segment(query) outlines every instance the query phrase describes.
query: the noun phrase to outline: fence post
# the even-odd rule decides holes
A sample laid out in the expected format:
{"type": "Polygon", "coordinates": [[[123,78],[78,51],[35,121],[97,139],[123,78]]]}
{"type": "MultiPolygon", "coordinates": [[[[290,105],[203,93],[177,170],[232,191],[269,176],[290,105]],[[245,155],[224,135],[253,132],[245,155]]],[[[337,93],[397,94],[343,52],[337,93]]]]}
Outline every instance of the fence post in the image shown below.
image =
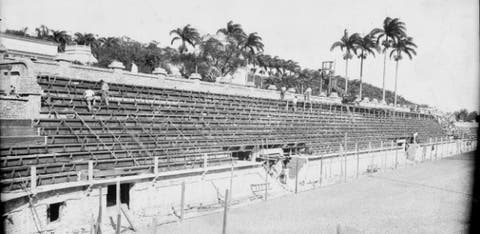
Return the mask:
{"type": "Polygon", "coordinates": [[[346,131],[345,135],[343,155],[344,155],[344,180],[346,183],[347,179],[347,155],[348,147],[347,142],[348,138],[348,134],[346,131]]]}
{"type": "Polygon", "coordinates": [[[383,156],[384,156],[383,159],[383,169],[385,172],[386,168],[387,153],[388,152],[384,150],[384,142],[382,139],[381,144],[381,146],[380,147],[384,153],[383,156]]]}
{"type": "Polygon", "coordinates": [[[340,167],[341,177],[345,176],[344,175],[343,156],[344,158],[343,153],[343,148],[342,144],[339,144],[339,147],[337,160],[339,163],[340,167]]]}
{"type": "Polygon", "coordinates": [[[319,186],[323,185],[322,184],[323,176],[323,157],[321,157],[320,160],[320,173],[319,182],[319,186]]]}
{"type": "Polygon", "coordinates": [[[35,194],[36,192],[37,183],[37,179],[36,166],[31,166],[30,169],[31,167],[30,174],[30,186],[31,192],[35,194]]]}
{"type": "Polygon", "coordinates": [[[371,152],[372,146],[371,145],[371,141],[369,141],[368,146],[368,153],[371,157],[371,164],[372,166],[374,162],[374,158],[372,153],[371,152]]]}
{"type": "Polygon", "coordinates": [[[89,160],[91,161],[88,161],[88,181],[91,182],[93,181],[93,161],[89,160]]]}
{"type": "Polygon", "coordinates": [[[116,234],[120,234],[121,224],[121,218],[120,197],[120,178],[117,178],[116,185],[116,199],[117,217],[117,221],[115,231],[116,234]]]}
{"type": "Polygon", "coordinates": [[[430,151],[429,156],[429,160],[432,161],[434,161],[432,159],[432,155],[433,153],[431,149],[432,149],[432,145],[434,148],[432,139],[430,136],[429,141],[429,149],[430,147],[429,153],[430,151]]]}
{"type": "Polygon", "coordinates": [[[233,195],[232,190],[233,184],[234,168],[234,162],[233,157],[231,157],[232,159],[231,169],[230,182],[230,197],[234,197],[231,195],[233,195]]]}
{"type": "Polygon", "coordinates": [[[392,141],[392,145],[394,145],[395,149],[395,163],[394,168],[397,169],[398,165],[398,145],[395,146],[394,141],[392,141]]]}
{"type": "Polygon", "coordinates": [[[298,190],[298,174],[299,176],[298,167],[299,169],[298,164],[299,159],[297,156],[296,161],[296,165],[295,174],[296,172],[295,181],[295,194],[297,194],[298,190]]]}
{"type": "Polygon", "coordinates": [[[103,187],[99,186],[99,208],[97,220],[95,229],[95,233],[101,233],[102,213],[102,207],[103,209],[102,202],[102,197],[103,199],[102,192],[102,188],[103,187]]]}
{"type": "MultiPolygon", "coordinates": [[[[182,181],[181,188],[181,196],[180,213],[180,221],[183,221],[184,219],[184,211],[185,195],[185,181],[182,181]]],[[[227,202],[225,199],[225,203],[227,202]]]]}
{"type": "Polygon", "coordinates": [[[355,150],[356,160],[357,158],[356,163],[357,163],[356,166],[356,176],[358,179],[359,175],[359,159],[358,146],[358,142],[356,142],[355,145],[355,150]]]}
{"type": "Polygon", "coordinates": [[[265,201],[267,201],[268,193],[268,182],[269,166],[269,160],[268,162],[269,157],[267,153],[266,169],[265,184],[265,196],[264,194],[265,201]]]}
{"type": "Polygon", "coordinates": [[[225,192],[225,197],[224,210],[223,221],[222,234],[226,234],[227,232],[226,233],[227,227],[227,218],[228,208],[228,204],[227,200],[229,200],[229,191],[227,188],[225,192]]]}
{"type": "Polygon", "coordinates": [[[155,156],[154,159],[154,174],[157,175],[158,175],[158,156],[155,156]]]}

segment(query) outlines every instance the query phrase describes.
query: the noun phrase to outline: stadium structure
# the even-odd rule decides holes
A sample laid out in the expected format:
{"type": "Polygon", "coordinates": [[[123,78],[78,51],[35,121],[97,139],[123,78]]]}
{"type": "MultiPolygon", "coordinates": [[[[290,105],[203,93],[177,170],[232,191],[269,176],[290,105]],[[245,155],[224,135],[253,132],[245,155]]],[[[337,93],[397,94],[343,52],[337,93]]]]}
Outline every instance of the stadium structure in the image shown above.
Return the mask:
{"type": "Polygon", "coordinates": [[[115,62],[107,69],[72,63],[76,60],[93,61],[89,48],[79,46],[67,48],[65,53],[55,54],[50,43],[2,35],[0,70],[2,93],[0,98],[1,116],[1,195],[3,224],[7,233],[112,233],[118,229],[136,231],[147,225],[177,221],[222,207],[227,202],[233,205],[252,202],[351,179],[380,170],[402,167],[420,161],[437,159],[476,149],[475,125],[453,135],[448,133],[440,117],[432,114],[413,112],[408,109],[370,103],[359,105],[342,104],[339,97],[314,96],[308,101],[300,99],[294,108],[291,101],[295,94],[287,92],[283,100],[278,90],[267,90],[233,84],[202,82],[197,74],[188,79],[173,77],[158,69],[151,75],[125,70],[121,63],[115,62]],[[101,96],[96,95],[93,110],[89,110],[83,94],[86,90],[101,91],[101,80],[109,85],[108,105],[101,96]],[[227,200],[223,194],[227,188],[232,196],[227,200]]]}

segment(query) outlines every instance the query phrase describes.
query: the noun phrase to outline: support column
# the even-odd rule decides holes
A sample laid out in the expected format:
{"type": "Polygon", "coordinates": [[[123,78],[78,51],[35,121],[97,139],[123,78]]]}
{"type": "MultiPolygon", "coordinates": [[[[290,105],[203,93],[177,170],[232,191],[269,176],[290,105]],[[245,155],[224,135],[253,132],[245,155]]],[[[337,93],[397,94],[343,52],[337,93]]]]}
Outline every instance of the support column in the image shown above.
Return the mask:
{"type": "Polygon", "coordinates": [[[89,160],[91,161],[88,161],[88,180],[89,182],[93,182],[93,161],[89,160]]]}
{"type": "Polygon", "coordinates": [[[359,159],[358,146],[358,142],[356,142],[355,144],[355,148],[356,164],[356,176],[358,179],[359,175],[359,159]]]}
{"type": "Polygon", "coordinates": [[[36,194],[37,180],[36,166],[31,166],[30,171],[30,189],[33,194],[36,194]]]}
{"type": "Polygon", "coordinates": [[[120,195],[120,178],[117,178],[116,187],[116,199],[117,217],[117,221],[115,231],[116,234],[120,234],[121,224],[121,209],[120,204],[121,206],[120,195]]]}

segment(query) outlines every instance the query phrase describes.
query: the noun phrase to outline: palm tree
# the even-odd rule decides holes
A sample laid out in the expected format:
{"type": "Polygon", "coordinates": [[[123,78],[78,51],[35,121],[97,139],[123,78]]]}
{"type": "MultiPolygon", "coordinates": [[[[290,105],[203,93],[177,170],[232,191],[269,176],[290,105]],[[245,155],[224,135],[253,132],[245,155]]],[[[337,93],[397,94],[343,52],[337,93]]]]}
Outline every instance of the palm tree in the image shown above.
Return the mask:
{"type": "Polygon", "coordinates": [[[78,32],[74,34],[75,38],[74,41],[79,45],[85,45],[94,47],[98,43],[95,36],[91,33],[83,33],[85,34],[79,33],[78,32]]]}
{"type": "Polygon", "coordinates": [[[116,37],[106,37],[108,38],[103,37],[98,39],[99,42],[102,47],[115,47],[120,45],[120,39],[116,37]]]}
{"type": "Polygon", "coordinates": [[[374,36],[370,33],[363,37],[359,36],[356,38],[355,43],[356,48],[360,50],[360,55],[359,53],[358,57],[361,61],[360,66],[360,75],[359,96],[360,101],[362,98],[362,88],[363,68],[363,63],[364,59],[366,59],[368,54],[373,54],[371,55],[375,56],[375,51],[379,52],[379,48],[375,41],[375,40],[374,36]]]}
{"type": "Polygon", "coordinates": [[[182,53],[187,50],[187,44],[189,44],[193,47],[195,47],[198,42],[200,38],[200,36],[198,32],[195,28],[191,27],[190,24],[188,24],[182,28],[178,28],[171,31],[169,35],[175,35],[171,42],[172,46],[176,40],[181,40],[181,45],[179,48],[179,52],[182,53]]]}
{"type": "Polygon", "coordinates": [[[257,60],[260,67],[263,68],[263,72],[261,70],[261,73],[264,73],[268,74],[271,72],[269,72],[271,68],[271,63],[272,57],[270,55],[266,54],[259,54],[255,57],[257,57],[256,61],[257,60]]]}
{"type": "Polygon", "coordinates": [[[413,38],[411,37],[401,37],[397,42],[392,45],[392,50],[390,54],[390,58],[392,58],[392,55],[396,63],[395,74],[395,83],[394,94],[395,92],[394,99],[394,106],[398,105],[397,104],[397,88],[398,70],[398,66],[399,62],[402,58],[402,54],[406,54],[409,58],[410,59],[412,59],[413,55],[416,55],[416,52],[414,48],[417,48],[417,44],[413,43],[413,38]]]}
{"type": "Polygon", "coordinates": [[[262,41],[262,38],[255,32],[256,33],[251,33],[243,40],[242,45],[242,49],[243,51],[247,51],[252,54],[258,53],[259,52],[263,52],[263,49],[264,45],[262,41]]]}
{"type": "Polygon", "coordinates": [[[63,30],[51,30],[52,34],[52,38],[55,42],[59,44],[58,47],[58,52],[64,52],[66,44],[68,44],[71,40],[71,36],[67,34],[67,32],[63,30]]]}
{"type": "Polygon", "coordinates": [[[50,30],[47,26],[43,25],[41,25],[41,26],[35,29],[37,35],[35,36],[39,39],[49,39],[50,31],[50,30]]]}
{"type": "Polygon", "coordinates": [[[383,28],[376,28],[372,30],[371,34],[377,37],[377,45],[382,37],[383,39],[382,43],[383,48],[382,52],[384,53],[383,80],[382,87],[383,90],[382,95],[382,101],[385,101],[385,86],[386,64],[387,51],[391,46],[395,42],[400,38],[406,36],[406,30],[405,23],[396,18],[393,19],[389,17],[385,17],[383,24],[383,28]]]}
{"type": "Polygon", "coordinates": [[[344,29],[344,34],[340,40],[333,43],[330,49],[332,51],[337,47],[339,47],[341,51],[345,51],[343,58],[346,62],[345,73],[345,92],[347,95],[348,91],[348,60],[353,58],[352,53],[356,54],[356,50],[355,43],[357,37],[359,36],[358,33],[352,34],[354,35],[349,36],[348,33],[347,29],[344,29]]]}
{"type": "MultiPolygon", "coordinates": [[[[237,46],[239,45],[241,41],[243,41],[246,36],[246,35],[240,24],[236,24],[232,22],[234,21],[229,21],[227,24],[227,26],[218,30],[217,33],[218,34],[220,33],[225,35],[227,38],[228,39],[234,39],[237,46]]],[[[231,42],[232,42],[232,40],[228,40],[231,42]]]]}

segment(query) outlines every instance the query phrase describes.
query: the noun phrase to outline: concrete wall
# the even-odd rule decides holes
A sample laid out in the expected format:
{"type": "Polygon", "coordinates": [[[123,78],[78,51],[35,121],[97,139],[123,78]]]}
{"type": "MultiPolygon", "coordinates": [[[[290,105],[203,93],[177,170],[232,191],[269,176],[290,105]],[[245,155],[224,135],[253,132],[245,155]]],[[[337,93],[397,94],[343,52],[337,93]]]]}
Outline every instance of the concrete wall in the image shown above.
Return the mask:
{"type": "MultiPolygon", "coordinates": [[[[165,180],[133,183],[129,191],[130,201],[129,207],[126,211],[137,230],[150,225],[156,219],[157,224],[179,220],[181,195],[181,184],[185,181],[185,217],[195,216],[207,211],[220,208],[224,200],[225,189],[230,189],[231,170],[220,173],[216,173],[165,180]]],[[[92,224],[97,219],[99,210],[99,190],[97,186],[90,190],[82,190],[60,195],[55,192],[47,198],[40,198],[34,204],[34,210],[38,215],[37,222],[40,229],[44,231],[55,231],[55,233],[77,233],[81,231],[89,231],[92,224]],[[47,205],[58,202],[65,202],[58,221],[47,223],[47,205]]],[[[251,185],[264,183],[266,177],[265,170],[260,167],[246,169],[234,170],[232,180],[232,205],[258,199],[252,191],[251,185]]],[[[20,234],[37,232],[32,212],[27,203],[8,213],[4,221],[6,233],[20,234]]],[[[107,207],[107,186],[102,187],[102,229],[106,234],[113,231],[110,221],[110,215],[116,223],[116,206],[107,207]]],[[[270,188],[269,196],[274,197],[287,193],[277,181],[269,177],[270,188]]],[[[122,214],[122,226],[129,226],[126,220],[122,214]]]]}
{"type": "MultiPolygon", "coordinates": [[[[451,141],[435,142],[410,146],[408,153],[401,147],[389,147],[360,152],[345,152],[345,156],[331,155],[324,157],[306,157],[294,158],[289,162],[290,173],[287,185],[283,185],[271,176],[266,174],[263,167],[235,170],[232,177],[230,171],[164,180],[133,183],[129,191],[130,201],[129,207],[126,211],[137,230],[148,227],[153,223],[157,224],[179,220],[181,199],[181,184],[185,181],[185,217],[195,216],[213,210],[221,208],[224,200],[224,193],[226,189],[230,189],[230,179],[232,178],[232,204],[243,204],[253,200],[264,199],[256,195],[264,195],[263,190],[255,194],[252,190],[251,184],[264,184],[266,178],[270,184],[269,197],[277,197],[293,192],[295,187],[297,162],[298,160],[298,190],[301,191],[353,179],[366,174],[372,169],[382,171],[404,167],[420,162],[435,160],[476,149],[476,141],[468,141],[457,140],[451,141]]],[[[99,188],[95,186],[92,190],[84,189],[62,194],[54,192],[35,201],[32,210],[27,203],[9,212],[4,220],[5,233],[33,233],[37,232],[37,227],[44,231],[55,231],[55,233],[76,233],[82,231],[89,231],[92,224],[97,219],[99,210],[99,188]],[[48,204],[64,202],[59,219],[53,222],[48,222],[47,213],[48,204]]],[[[110,216],[115,220],[116,210],[115,206],[107,208],[107,187],[103,184],[102,193],[102,230],[107,233],[113,230],[110,223],[110,216]]],[[[126,219],[122,217],[122,226],[128,226],[126,219]]]]}
{"type": "MultiPolygon", "coordinates": [[[[99,208],[98,209],[99,195],[98,190],[93,190],[92,192],[80,191],[74,192],[64,195],[54,195],[48,198],[42,199],[34,203],[33,208],[29,208],[28,204],[22,206],[8,213],[8,214],[4,220],[5,233],[37,233],[37,227],[41,230],[48,231],[55,230],[55,233],[73,233],[76,231],[85,230],[89,230],[89,225],[92,218],[97,216],[99,208]],[[53,222],[48,222],[47,215],[47,209],[49,204],[63,202],[66,204],[61,208],[60,216],[58,220],[53,222]]],[[[106,197],[103,193],[102,202],[105,206],[106,197]]],[[[108,220],[104,216],[104,224],[108,220]]]]}
{"type": "Polygon", "coordinates": [[[30,119],[39,118],[40,112],[41,104],[40,106],[41,98],[39,95],[30,95],[23,97],[16,98],[18,97],[10,96],[0,97],[0,118],[9,119],[30,119]]]}
{"type": "MultiPolygon", "coordinates": [[[[231,172],[225,172],[221,173],[209,174],[203,176],[197,176],[165,181],[138,183],[134,185],[130,192],[131,201],[130,206],[130,211],[135,218],[135,223],[142,225],[147,225],[152,223],[153,218],[156,218],[158,223],[177,221],[180,213],[181,199],[181,185],[184,180],[185,184],[185,217],[195,215],[205,210],[209,210],[221,207],[226,189],[230,189],[230,178],[231,172]]],[[[232,182],[232,203],[234,204],[251,200],[256,199],[254,194],[251,189],[251,184],[257,184],[264,183],[265,177],[265,170],[262,168],[234,171],[232,182]]],[[[270,188],[269,195],[274,196],[278,196],[285,192],[278,183],[269,177],[270,188]]]]}
{"type": "Polygon", "coordinates": [[[35,76],[33,73],[33,68],[34,66],[32,62],[28,60],[21,60],[17,61],[1,61],[6,63],[0,69],[0,87],[8,96],[0,96],[0,118],[21,119],[31,119],[39,117],[41,105],[41,94],[42,92],[41,88],[38,84],[35,76]],[[11,90],[10,85],[15,86],[16,95],[9,95],[11,90]],[[12,72],[18,72],[20,75],[8,75],[12,72]],[[7,75],[3,74],[7,72],[7,75]]]}
{"type": "MultiPolygon", "coordinates": [[[[324,157],[310,157],[306,156],[299,159],[298,182],[298,191],[306,190],[353,179],[359,176],[365,175],[377,171],[383,171],[410,166],[416,163],[440,159],[462,153],[476,150],[476,141],[469,141],[455,140],[451,141],[435,142],[423,144],[410,145],[406,151],[403,147],[395,147],[391,148],[387,147],[380,151],[374,149],[370,152],[364,151],[357,153],[353,152],[341,153],[324,157]]],[[[288,187],[293,190],[296,182],[295,178],[296,174],[291,171],[288,182],[288,187]]],[[[294,169],[296,160],[292,160],[289,167],[294,169]]]]}
{"type": "MultiPolygon", "coordinates": [[[[120,83],[132,85],[146,84],[153,87],[206,92],[233,95],[245,96],[275,99],[280,99],[280,91],[268,90],[249,87],[243,85],[225,84],[206,82],[166,76],[138,73],[134,73],[127,71],[119,71],[115,72],[111,69],[107,69],[69,64],[62,64],[51,62],[37,62],[35,65],[35,73],[40,74],[46,74],[93,81],[99,81],[102,79],[107,82],[114,83],[120,83]]],[[[340,103],[342,99],[325,97],[312,97],[312,100],[327,103],[340,103]]],[[[293,99],[293,94],[287,93],[285,99],[293,99]]]]}

